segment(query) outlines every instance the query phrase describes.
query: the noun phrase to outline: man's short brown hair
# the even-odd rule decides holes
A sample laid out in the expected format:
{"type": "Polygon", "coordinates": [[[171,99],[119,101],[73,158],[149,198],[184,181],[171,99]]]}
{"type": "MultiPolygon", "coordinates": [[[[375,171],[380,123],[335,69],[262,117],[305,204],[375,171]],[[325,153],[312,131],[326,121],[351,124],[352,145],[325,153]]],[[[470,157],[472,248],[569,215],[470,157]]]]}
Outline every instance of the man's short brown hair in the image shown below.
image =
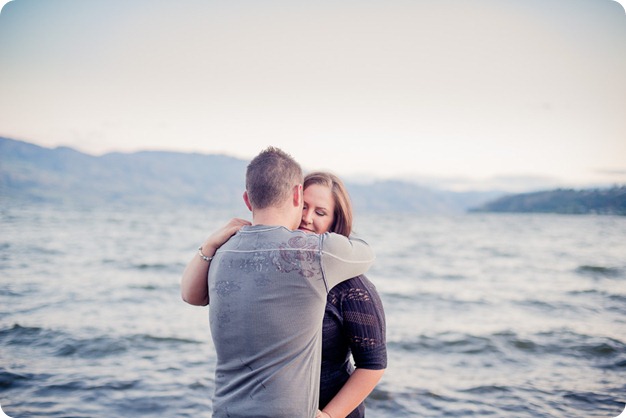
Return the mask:
{"type": "Polygon", "coordinates": [[[249,201],[252,207],[256,209],[263,209],[272,206],[277,206],[283,203],[289,196],[294,186],[303,183],[303,173],[301,167],[290,155],[278,148],[270,146],[264,150],[251,161],[247,167],[246,176],[246,189],[249,201]]]}

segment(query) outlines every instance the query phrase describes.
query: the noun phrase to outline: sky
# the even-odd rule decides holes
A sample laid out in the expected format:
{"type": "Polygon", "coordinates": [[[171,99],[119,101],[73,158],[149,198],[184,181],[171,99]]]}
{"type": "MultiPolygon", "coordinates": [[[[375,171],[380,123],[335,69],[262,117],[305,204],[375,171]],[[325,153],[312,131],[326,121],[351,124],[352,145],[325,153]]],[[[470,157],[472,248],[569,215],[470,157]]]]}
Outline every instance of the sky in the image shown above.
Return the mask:
{"type": "Polygon", "coordinates": [[[225,154],[248,160],[270,144],[291,153],[306,170],[326,169],[353,181],[395,177],[458,190],[488,188],[497,185],[511,189],[626,184],[626,15],[623,4],[612,0],[268,0],[263,2],[248,0],[15,0],[1,2],[0,25],[0,136],[31,142],[47,147],[69,146],[90,154],[160,150],[225,154]]]}

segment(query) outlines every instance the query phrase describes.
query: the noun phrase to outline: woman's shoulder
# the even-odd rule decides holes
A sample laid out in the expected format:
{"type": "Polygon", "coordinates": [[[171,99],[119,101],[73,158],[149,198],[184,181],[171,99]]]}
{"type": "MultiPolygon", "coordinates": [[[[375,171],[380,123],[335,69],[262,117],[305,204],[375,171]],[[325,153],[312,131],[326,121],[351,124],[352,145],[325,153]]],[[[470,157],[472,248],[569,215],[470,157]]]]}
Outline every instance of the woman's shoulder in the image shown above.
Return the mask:
{"type": "Polygon", "coordinates": [[[377,289],[373,283],[364,275],[360,275],[342,282],[333,287],[330,292],[331,293],[338,297],[344,296],[356,292],[365,292],[369,294],[378,295],[377,289]]]}

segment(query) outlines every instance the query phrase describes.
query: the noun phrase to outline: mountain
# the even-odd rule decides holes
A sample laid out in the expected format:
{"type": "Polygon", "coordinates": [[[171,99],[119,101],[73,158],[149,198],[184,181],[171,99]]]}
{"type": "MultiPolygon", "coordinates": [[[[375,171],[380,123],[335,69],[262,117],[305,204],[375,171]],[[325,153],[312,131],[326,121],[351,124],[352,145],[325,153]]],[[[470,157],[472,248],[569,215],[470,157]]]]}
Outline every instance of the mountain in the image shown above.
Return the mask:
{"type": "Polygon", "coordinates": [[[505,196],[472,209],[475,212],[507,212],[540,213],[581,214],[626,215],[626,186],[616,186],[608,189],[585,189],[581,190],[567,189],[559,189],[547,191],[543,191],[505,196]]]}
{"type": "Polygon", "coordinates": [[[244,175],[247,162],[227,156],[144,151],[130,154],[112,153],[101,156],[88,155],[66,147],[50,149],[23,142],[0,137],[0,195],[4,198],[28,202],[75,204],[86,206],[112,204],[170,205],[193,204],[227,207],[242,203],[241,196],[244,187],[244,175]]]}
{"type": "MultiPolygon", "coordinates": [[[[185,205],[200,205],[210,208],[239,208],[243,206],[242,195],[245,185],[245,171],[248,161],[222,155],[152,151],[145,151],[133,153],[111,153],[100,156],[88,155],[67,147],[47,148],[21,141],[0,137],[0,198],[2,202],[12,202],[80,205],[88,207],[106,205],[136,205],[162,207],[185,205]]],[[[462,213],[470,207],[477,206],[503,194],[498,192],[451,192],[428,188],[407,181],[387,180],[363,184],[346,182],[356,211],[373,212],[409,212],[417,214],[444,213],[462,213]]]]}

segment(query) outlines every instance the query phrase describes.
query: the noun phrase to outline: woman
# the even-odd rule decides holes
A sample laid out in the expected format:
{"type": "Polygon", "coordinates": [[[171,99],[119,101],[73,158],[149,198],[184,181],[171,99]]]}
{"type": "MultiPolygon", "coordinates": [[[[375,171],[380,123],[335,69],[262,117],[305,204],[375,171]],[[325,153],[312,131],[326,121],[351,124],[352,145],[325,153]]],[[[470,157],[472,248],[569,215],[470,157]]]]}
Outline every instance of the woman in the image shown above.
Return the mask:
{"type": "MultiPolygon", "coordinates": [[[[364,399],[369,395],[381,378],[387,363],[385,331],[385,319],[382,303],[374,285],[364,276],[359,276],[341,283],[329,291],[323,325],[323,340],[320,388],[320,411],[318,417],[338,418],[343,417],[355,418],[364,416],[364,399]],[[354,369],[350,361],[351,354],[357,368],[354,369]]],[[[320,234],[332,231],[349,237],[352,227],[352,210],[349,196],[341,180],[333,174],[324,172],[315,172],[307,175],[304,182],[304,206],[300,230],[320,234]]]]}

